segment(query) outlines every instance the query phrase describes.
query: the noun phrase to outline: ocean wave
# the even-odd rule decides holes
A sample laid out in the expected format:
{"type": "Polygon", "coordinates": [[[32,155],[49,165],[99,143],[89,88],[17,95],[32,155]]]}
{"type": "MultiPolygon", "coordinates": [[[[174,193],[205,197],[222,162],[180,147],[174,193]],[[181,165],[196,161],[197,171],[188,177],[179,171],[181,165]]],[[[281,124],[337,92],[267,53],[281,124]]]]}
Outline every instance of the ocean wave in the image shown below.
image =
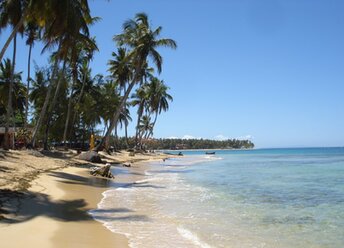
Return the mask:
{"type": "Polygon", "coordinates": [[[177,227],[177,229],[181,236],[186,239],[192,242],[193,244],[202,248],[211,248],[211,246],[206,243],[201,241],[197,235],[193,233],[189,230],[182,227],[177,227]]]}

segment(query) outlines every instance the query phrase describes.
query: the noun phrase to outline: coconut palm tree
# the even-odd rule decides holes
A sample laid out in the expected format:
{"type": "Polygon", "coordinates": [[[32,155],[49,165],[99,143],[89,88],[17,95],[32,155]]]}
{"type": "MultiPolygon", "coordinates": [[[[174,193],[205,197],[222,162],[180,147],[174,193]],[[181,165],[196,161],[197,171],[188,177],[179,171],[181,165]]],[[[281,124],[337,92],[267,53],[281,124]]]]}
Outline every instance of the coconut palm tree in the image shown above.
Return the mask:
{"type": "Polygon", "coordinates": [[[117,52],[113,52],[112,55],[114,59],[108,61],[109,68],[108,71],[110,72],[111,76],[117,83],[124,92],[126,91],[127,84],[132,77],[132,67],[131,62],[128,56],[128,52],[126,48],[120,47],[117,52]]]}
{"type": "Polygon", "coordinates": [[[139,130],[139,137],[140,141],[139,143],[142,150],[142,139],[146,139],[152,134],[153,130],[153,124],[151,122],[151,118],[149,116],[145,115],[144,115],[140,121],[139,130]]]}
{"type": "MultiPolygon", "coordinates": [[[[89,35],[88,25],[92,23],[93,19],[90,15],[90,11],[88,5],[87,0],[65,0],[53,2],[52,7],[56,13],[64,13],[64,15],[59,14],[55,16],[54,21],[49,22],[48,26],[44,35],[44,39],[46,44],[43,50],[44,51],[49,48],[53,47],[57,45],[58,47],[52,75],[52,80],[56,80],[57,85],[52,102],[47,109],[51,94],[52,88],[52,84],[49,86],[44,104],[32,136],[32,144],[34,145],[37,132],[41,127],[43,119],[47,112],[50,115],[55,105],[61,85],[57,77],[58,65],[60,61],[64,61],[65,64],[68,53],[73,48],[76,41],[80,39],[80,37],[84,36],[88,37],[89,35]]],[[[47,127],[49,127],[50,118],[47,118],[47,127]]]]}
{"type": "Polygon", "coordinates": [[[32,85],[31,87],[32,89],[29,95],[30,99],[30,100],[33,104],[34,110],[35,110],[34,114],[37,118],[38,117],[45,100],[45,95],[46,95],[50,79],[50,77],[49,73],[47,69],[37,68],[36,67],[35,73],[35,77],[30,81],[32,81],[32,85]]]}
{"type": "Polygon", "coordinates": [[[67,140],[71,140],[74,136],[75,139],[79,127],[87,126],[91,133],[97,124],[101,123],[101,117],[99,113],[102,113],[104,107],[99,99],[103,99],[101,86],[105,83],[102,75],[97,75],[91,78],[91,72],[90,68],[86,67],[83,74],[81,74],[83,82],[79,79],[74,87],[73,94],[73,99],[79,98],[76,104],[75,103],[73,118],[70,125],[71,126],[69,132],[67,140]]]}
{"type": "MultiPolygon", "coordinates": [[[[13,0],[9,1],[3,1],[0,5],[0,28],[3,28],[9,25],[14,29],[21,20],[23,8],[22,4],[23,4],[21,0],[13,0]]],[[[14,36],[13,41],[12,73],[9,87],[8,96],[9,94],[8,100],[8,104],[6,114],[5,138],[5,149],[8,149],[7,145],[8,143],[8,132],[10,124],[10,118],[13,117],[12,102],[12,95],[14,80],[14,75],[16,59],[17,37],[17,32],[23,33],[23,27],[19,28],[14,36]]]]}
{"type": "Polygon", "coordinates": [[[147,94],[149,98],[149,101],[150,111],[155,114],[155,117],[153,123],[153,129],[155,125],[157,120],[158,115],[161,114],[162,111],[166,112],[168,110],[169,106],[169,101],[171,102],[173,101],[173,97],[167,92],[169,88],[169,87],[164,84],[163,80],[159,80],[158,78],[154,77],[151,80],[150,84],[148,86],[148,92],[147,94]]]}
{"type": "MultiPolygon", "coordinates": [[[[11,15],[16,14],[16,21],[11,23],[12,31],[10,35],[6,41],[0,53],[0,61],[2,60],[6,51],[9,46],[10,42],[14,39],[18,32],[22,33],[24,29],[24,25],[25,21],[31,23],[35,23],[41,27],[43,27],[48,23],[53,21],[54,16],[61,15],[61,12],[59,13],[54,10],[56,10],[53,5],[54,0],[2,0],[0,3],[0,7],[1,19],[5,20],[11,15]],[[20,13],[20,15],[17,14],[20,13]]],[[[5,21],[0,21],[0,29],[11,24],[5,21]]]]}
{"type": "Polygon", "coordinates": [[[133,67],[133,76],[124,95],[118,108],[113,115],[110,126],[106,132],[105,136],[97,146],[97,150],[100,150],[106,140],[110,135],[117,122],[123,107],[126,103],[130,93],[136,84],[142,81],[142,69],[149,57],[158,69],[158,73],[160,73],[162,69],[162,58],[156,49],[163,46],[175,49],[177,46],[175,41],[171,39],[159,39],[162,28],[161,26],[153,30],[150,26],[147,15],[144,13],[137,13],[134,19],[131,19],[125,22],[123,26],[123,33],[115,36],[114,39],[121,48],[123,46],[131,49],[128,55],[133,67]]]}
{"type": "Polygon", "coordinates": [[[26,44],[27,45],[29,46],[28,61],[27,83],[27,90],[25,114],[25,126],[27,125],[28,121],[29,101],[30,85],[31,75],[30,77],[31,69],[31,56],[32,50],[34,43],[38,38],[38,27],[36,24],[32,23],[28,23],[26,27],[25,33],[27,37],[26,44]]]}
{"type": "Polygon", "coordinates": [[[67,138],[67,135],[70,117],[72,111],[73,93],[73,92],[74,87],[72,86],[77,84],[78,76],[79,76],[78,69],[79,65],[86,64],[87,68],[89,63],[93,56],[93,53],[98,50],[96,43],[94,38],[90,38],[86,36],[79,36],[80,40],[78,40],[74,47],[71,49],[71,53],[69,56],[70,63],[71,67],[72,77],[73,79],[72,84],[70,88],[70,95],[68,103],[68,107],[63,136],[63,141],[65,142],[67,138]]]}
{"type": "Polygon", "coordinates": [[[128,149],[129,147],[128,134],[127,129],[130,121],[131,123],[132,119],[130,115],[130,111],[129,109],[130,105],[128,102],[125,107],[122,111],[120,115],[119,120],[120,128],[122,128],[124,124],[125,132],[125,142],[128,149]]]}
{"type": "MultiPolygon", "coordinates": [[[[12,63],[10,59],[6,59],[0,65],[0,114],[1,116],[5,115],[8,108],[9,95],[8,94],[11,83],[12,77],[12,63]]],[[[23,113],[25,104],[25,100],[26,90],[21,80],[21,73],[14,73],[13,77],[13,81],[12,100],[11,106],[14,111],[14,115],[12,116],[17,116],[19,113],[19,116],[23,117],[23,113]]]]}
{"type": "Polygon", "coordinates": [[[148,106],[147,106],[149,98],[148,91],[148,86],[147,84],[143,84],[142,86],[137,89],[135,94],[132,95],[133,100],[131,101],[132,106],[137,106],[137,120],[136,129],[135,142],[137,146],[138,144],[139,135],[140,131],[139,126],[140,126],[141,118],[143,114],[145,109],[147,109],[148,106]]]}

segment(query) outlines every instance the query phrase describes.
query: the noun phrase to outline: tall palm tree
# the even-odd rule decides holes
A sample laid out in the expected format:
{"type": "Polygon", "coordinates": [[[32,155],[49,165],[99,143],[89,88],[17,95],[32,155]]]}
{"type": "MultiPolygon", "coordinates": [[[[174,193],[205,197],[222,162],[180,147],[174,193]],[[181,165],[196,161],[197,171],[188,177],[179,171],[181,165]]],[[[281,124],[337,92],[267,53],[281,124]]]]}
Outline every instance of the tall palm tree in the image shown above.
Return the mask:
{"type": "MultiPolygon", "coordinates": [[[[55,60],[52,76],[52,80],[56,80],[57,84],[53,99],[47,110],[48,104],[51,96],[52,84],[49,86],[44,104],[40,115],[35,127],[32,137],[32,144],[34,145],[37,132],[41,127],[43,119],[47,112],[50,116],[56,102],[61,85],[57,77],[58,65],[60,61],[66,61],[69,50],[73,48],[76,40],[82,36],[89,36],[89,32],[88,25],[92,23],[93,19],[90,15],[90,11],[88,5],[87,0],[65,0],[61,1],[53,1],[52,7],[56,13],[64,13],[64,15],[59,14],[55,16],[54,21],[50,22],[46,32],[45,31],[44,38],[46,44],[43,51],[57,45],[58,47],[56,54],[57,56],[55,60]]],[[[50,118],[47,118],[48,124],[49,127],[50,118]]]]}
{"type": "Polygon", "coordinates": [[[96,125],[101,123],[101,117],[99,113],[102,113],[104,107],[99,99],[103,99],[101,86],[103,83],[103,77],[99,75],[92,77],[91,76],[90,70],[87,70],[90,72],[86,74],[86,78],[82,85],[78,79],[78,84],[74,86],[74,98],[81,96],[78,100],[79,103],[75,106],[74,120],[72,123],[69,134],[69,139],[78,137],[76,133],[80,131],[77,127],[90,130],[93,134],[93,130],[96,125]],[[83,91],[82,95],[81,95],[81,91],[83,91]]]}
{"type": "MultiPolygon", "coordinates": [[[[6,114],[9,98],[8,94],[12,76],[12,63],[10,59],[5,59],[0,65],[0,115],[2,116],[6,114]]],[[[12,99],[13,99],[11,104],[14,111],[14,117],[18,114],[23,117],[23,113],[25,104],[25,100],[26,90],[21,80],[21,73],[17,73],[15,72],[13,76],[13,84],[12,99]]]]}
{"type": "Polygon", "coordinates": [[[137,106],[137,120],[136,129],[135,142],[137,146],[138,144],[139,135],[140,131],[140,128],[139,128],[142,116],[146,107],[147,110],[148,99],[149,100],[148,90],[148,86],[147,84],[143,84],[142,86],[137,89],[135,94],[131,95],[133,99],[131,103],[133,106],[137,106]]]}
{"type": "Polygon", "coordinates": [[[139,137],[140,141],[139,144],[141,147],[142,150],[142,139],[146,139],[152,134],[153,130],[153,124],[151,122],[151,118],[149,116],[145,115],[144,115],[140,121],[139,130],[139,137]]]}
{"type": "Polygon", "coordinates": [[[155,117],[153,123],[153,129],[155,125],[157,120],[158,115],[161,114],[162,111],[166,112],[168,110],[169,106],[169,101],[171,102],[173,101],[173,97],[167,92],[169,88],[169,87],[165,85],[163,80],[159,80],[158,78],[154,77],[151,79],[151,83],[148,86],[149,105],[152,113],[155,113],[155,117]]]}
{"type": "Polygon", "coordinates": [[[35,76],[32,80],[32,89],[29,95],[30,96],[30,100],[33,104],[35,112],[34,113],[35,116],[38,117],[45,100],[45,95],[46,95],[49,83],[50,77],[48,70],[39,68],[36,68],[35,75],[35,76]]]}
{"type": "MultiPolygon", "coordinates": [[[[89,58],[85,58],[87,59],[83,60],[79,67],[79,75],[81,79],[77,81],[77,84],[72,86],[74,87],[73,92],[74,96],[72,97],[77,100],[73,108],[74,113],[70,124],[67,124],[71,127],[70,129],[68,138],[70,139],[72,135],[74,124],[81,107],[80,105],[84,96],[84,93],[89,94],[87,93],[94,92],[98,92],[97,88],[93,85],[94,82],[98,82],[102,81],[102,77],[98,75],[97,75],[93,78],[91,78],[91,70],[89,67],[89,58]]],[[[67,134],[66,137],[63,137],[63,141],[67,140],[67,134]]]]}
{"type": "Polygon", "coordinates": [[[38,27],[36,24],[32,23],[28,23],[25,31],[27,37],[26,44],[27,45],[29,46],[28,61],[27,83],[27,90],[25,115],[25,126],[26,126],[28,122],[29,102],[30,85],[31,75],[31,55],[33,46],[36,39],[38,39],[38,27]]]}
{"type": "MultiPolygon", "coordinates": [[[[101,116],[104,122],[104,123],[108,123],[112,120],[111,119],[113,113],[113,109],[117,109],[119,105],[120,101],[120,97],[118,89],[119,88],[116,82],[111,80],[107,80],[105,84],[103,85],[102,90],[102,97],[100,103],[102,107],[101,116]]],[[[109,140],[110,136],[109,136],[105,143],[107,148],[108,148],[109,144],[109,140]]],[[[117,125],[119,123],[116,123],[116,127],[117,125]]]]}
{"type": "Polygon", "coordinates": [[[95,51],[98,50],[96,43],[94,38],[90,38],[86,36],[79,36],[80,39],[77,42],[71,50],[71,54],[69,56],[70,63],[71,67],[72,75],[73,80],[70,89],[70,95],[68,103],[67,117],[66,118],[64,131],[63,136],[63,140],[65,143],[66,148],[67,148],[66,143],[68,129],[70,118],[71,113],[72,111],[73,91],[74,87],[73,86],[77,84],[78,76],[78,68],[80,64],[86,64],[87,67],[89,63],[89,62],[92,58],[95,51]]]}
{"type": "Polygon", "coordinates": [[[108,61],[109,68],[108,70],[110,73],[112,78],[117,82],[121,89],[126,90],[126,88],[127,84],[132,77],[132,67],[131,62],[128,56],[128,52],[126,48],[120,47],[117,52],[113,52],[112,55],[114,59],[108,61]]]}
{"type": "MultiPolygon", "coordinates": [[[[10,35],[6,41],[0,53],[0,61],[2,60],[6,51],[9,46],[10,42],[14,39],[18,32],[22,32],[24,28],[25,21],[35,23],[41,27],[45,26],[47,23],[51,22],[56,14],[61,15],[61,12],[59,13],[54,10],[56,10],[53,6],[53,0],[3,0],[0,2],[0,6],[1,20],[2,18],[6,19],[9,14],[18,13],[19,9],[21,14],[17,16],[16,20],[12,26],[12,31],[10,35]]],[[[1,21],[0,28],[6,27],[9,23],[1,21]]]]}
{"type": "MultiPolygon", "coordinates": [[[[0,27],[3,28],[9,25],[14,29],[21,20],[23,8],[22,4],[23,4],[21,0],[12,0],[10,1],[2,2],[0,6],[0,27]]],[[[8,149],[8,134],[10,123],[10,118],[13,118],[12,101],[12,95],[14,80],[14,75],[16,59],[16,54],[17,34],[16,32],[13,39],[13,43],[12,72],[11,77],[8,94],[9,95],[8,100],[8,104],[6,114],[5,138],[5,149],[8,149]]],[[[17,32],[23,33],[23,27],[19,29],[18,28],[17,32]]]]}
{"type": "Polygon", "coordinates": [[[127,103],[125,107],[122,111],[119,118],[119,123],[121,128],[122,128],[124,124],[125,134],[125,140],[127,148],[129,148],[128,134],[127,129],[130,121],[131,123],[132,119],[130,115],[130,111],[129,108],[130,104],[127,103]]]}
{"type": "Polygon", "coordinates": [[[113,115],[110,126],[105,135],[97,147],[97,150],[100,150],[106,140],[110,135],[117,122],[124,105],[125,105],[133,87],[139,82],[141,82],[142,74],[142,67],[147,63],[147,59],[150,58],[158,69],[158,73],[160,73],[162,69],[162,58],[156,49],[162,46],[174,49],[177,47],[176,42],[171,39],[158,39],[162,29],[162,26],[152,30],[148,20],[148,16],[144,13],[137,13],[134,19],[131,19],[125,22],[123,26],[123,33],[114,37],[114,39],[121,48],[122,45],[131,49],[128,55],[133,66],[133,77],[124,95],[118,108],[113,115]]]}

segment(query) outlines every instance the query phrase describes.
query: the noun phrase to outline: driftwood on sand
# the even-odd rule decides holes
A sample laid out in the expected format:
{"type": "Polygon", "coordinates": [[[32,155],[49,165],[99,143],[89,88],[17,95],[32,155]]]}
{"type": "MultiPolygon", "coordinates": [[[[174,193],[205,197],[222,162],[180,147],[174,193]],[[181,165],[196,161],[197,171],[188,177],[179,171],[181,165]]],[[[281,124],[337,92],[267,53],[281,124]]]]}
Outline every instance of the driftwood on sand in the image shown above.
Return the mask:
{"type": "Polygon", "coordinates": [[[96,176],[100,176],[108,178],[114,178],[114,176],[111,172],[110,170],[111,166],[112,165],[108,163],[104,166],[98,167],[92,167],[90,173],[91,175],[96,176]]]}

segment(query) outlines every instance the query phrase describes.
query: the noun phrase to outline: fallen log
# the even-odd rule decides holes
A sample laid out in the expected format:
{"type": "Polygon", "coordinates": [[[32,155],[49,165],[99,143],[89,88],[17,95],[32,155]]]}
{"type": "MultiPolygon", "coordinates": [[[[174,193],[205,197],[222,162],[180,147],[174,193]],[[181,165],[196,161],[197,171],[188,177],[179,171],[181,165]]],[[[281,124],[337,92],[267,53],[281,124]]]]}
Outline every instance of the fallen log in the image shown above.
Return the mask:
{"type": "Polygon", "coordinates": [[[111,166],[112,165],[108,163],[104,166],[98,167],[92,167],[90,170],[90,174],[94,176],[100,176],[108,178],[114,178],[114,176],[111,172],[110,170],[111,166]]]}

